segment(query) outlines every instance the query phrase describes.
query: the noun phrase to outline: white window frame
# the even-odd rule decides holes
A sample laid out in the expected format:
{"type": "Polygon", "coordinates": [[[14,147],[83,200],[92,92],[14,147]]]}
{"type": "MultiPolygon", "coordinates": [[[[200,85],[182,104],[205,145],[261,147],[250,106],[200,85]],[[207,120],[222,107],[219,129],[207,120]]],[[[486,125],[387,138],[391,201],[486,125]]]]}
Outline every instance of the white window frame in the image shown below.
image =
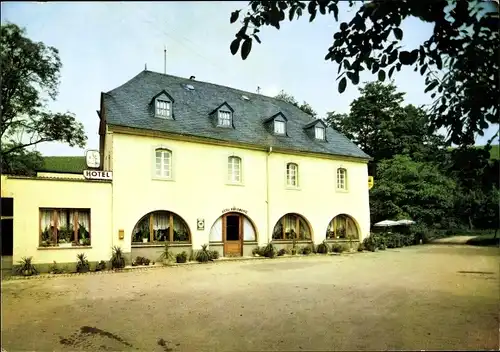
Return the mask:
{"type": "Polygon", "coordinates": [[[232,114],[230,111],[224,110],[219,110],[218,113],[218,126],[223,127],[231,127],[232,125],[232,114]]]}
{"type": "Polygon", "coordinates": [[[337,184],[336,186],[337,190],[343,191],[347,191],[348,190],[347,185],[347,170],[344,168],[341,167],[337,169],[337,184]]]}
{"type": "Polygon", "coordinates": [[[325,140],[325,128],[322,126],[315,126],[315,138],[319,140],[325,140]]]}
{"type": "Polygon", "coordinates": [[[242,160],[240,157],[236,156],[232,155],[234,156],[229,156],[227,160],[228,179],[228,183],[233,184],[242,184],[242,160]]]}
{"type": "Polygon", "coordinates": [[[286,183],[287,187],[298,188],[299,186],[299,168],[298,164],[291,162],[290,162],[286,164],[286,183]]]}
{"type": "Polygon", "coordinates": [[[171,118],[172,114],[172,104],[169,100],[158,98],[160,99],[156,99],[155,106],[155,116],[161,118],[171,118]]]}
{"type": "Polygon", "coordinates": [[[172,151],[168,149],[161,147],[157,147],[159,148],[155,148],[154,157],[155,161],[154,166],[154,172],[155,178],[162,179],[173,179],[172,168],[172,151]]]}
{"type": "Polygon", "coordinates": [[[286,131],[286,123],[285,121],[275,120],[274,123],[274,133],[280,135],[285,135],[286,131]],[[280,126],[282,127],[279,127],[280,126]]]}

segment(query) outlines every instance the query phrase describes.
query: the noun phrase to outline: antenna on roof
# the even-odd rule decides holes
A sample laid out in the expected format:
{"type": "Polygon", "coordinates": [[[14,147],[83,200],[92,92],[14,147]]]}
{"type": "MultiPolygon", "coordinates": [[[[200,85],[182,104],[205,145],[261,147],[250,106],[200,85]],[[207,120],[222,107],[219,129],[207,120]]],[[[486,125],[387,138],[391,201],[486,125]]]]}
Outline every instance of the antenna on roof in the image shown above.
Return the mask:
{"type": "Polygon", "coordinates": [[[260,94],[260,91],[261,89],[259,85],[257,88],[257,94],[260,94]]]}
{"type": "Polygon", "coordinates": [[[146,72],[147,68],[147,63],[145,63],[144,71],[145,70],[146,72]]]}
{"type": "Polygon", "coordinates": [[[164,45],[164,74],[166,74],[166,54],[167,48],[166,50],[166,45],[164,45]]]}

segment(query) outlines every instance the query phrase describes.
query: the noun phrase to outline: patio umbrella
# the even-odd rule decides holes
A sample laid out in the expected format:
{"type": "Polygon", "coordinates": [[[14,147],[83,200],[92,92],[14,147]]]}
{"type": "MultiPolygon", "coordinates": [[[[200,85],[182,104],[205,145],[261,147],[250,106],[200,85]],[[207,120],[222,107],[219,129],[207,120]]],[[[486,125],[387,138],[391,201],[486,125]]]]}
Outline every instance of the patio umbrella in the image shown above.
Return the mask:
{"type": "Polygon", "coordinates": [[[399,223],[395,221],[391,220],[383,220],[385,221],[381,221],[373,225],[375,227],[388,227],[395,226],[399,225],[399,223]]]}
{"type": "Polygon", "coordinates": [[[397,225],[408,225],[415,224],[415,221],[407,219],[405,219],[397,221],[397,225]]]}

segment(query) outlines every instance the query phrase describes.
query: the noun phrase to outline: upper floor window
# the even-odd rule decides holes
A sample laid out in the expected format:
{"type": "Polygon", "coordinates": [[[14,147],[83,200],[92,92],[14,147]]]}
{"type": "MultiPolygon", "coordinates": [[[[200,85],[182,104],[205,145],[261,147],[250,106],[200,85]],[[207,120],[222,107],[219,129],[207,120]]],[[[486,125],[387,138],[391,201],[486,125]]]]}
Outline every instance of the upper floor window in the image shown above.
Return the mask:
{"type": "Polygon", "coordinates": [[[234,156],[232,156],[228,158],[228,178],[229,182],[236,183],[241,183],[241,158],[234,156]]]}
{"type": "Polygon", "coordinates": [[[346,190],[347,190],[347,173],[346,169],[342,168],[338,168],[337,171],[337,189],[346,190]]]}
{"type": "Polygon", "coordinates": [[[297,187],[298,185],[298,165],[293,163],[288,163],[286,167],[287,186],[297,187]]]}
{"type": "Polygon", "coordinates": [[[324,140],[325,138],[325,128],[320,126],[316,126],[315,129],[315,138],[320,140],[324,140]]]}
{"type": "Polygon", "coordinates": [[[274,121],[274,133],[277,134],[281,134],[281,135],[285,134],[285,122],[283,121],[274,121]]]}
{"type": "Polygon", "coordinates": [[[164,100],[157,99],[156,102],[156,115],[157,117],[166,118],[170,118],[171,116],[171,102],[164,100]]]}
{"type": "Polygon", "coordinates": [[[224,127],[230,127],[231,125],[231,112],[227,111],[219,110],[218,115],[218,125],[224,127]]]}
{"type": "Polygon", "coordinates": [[[172,170],[171,171],[172,165],[172,154],[170,150],[164,149],[156,149],[155,156],[155,175],[158,177],[167,178],[171,178],[172,170]]]}

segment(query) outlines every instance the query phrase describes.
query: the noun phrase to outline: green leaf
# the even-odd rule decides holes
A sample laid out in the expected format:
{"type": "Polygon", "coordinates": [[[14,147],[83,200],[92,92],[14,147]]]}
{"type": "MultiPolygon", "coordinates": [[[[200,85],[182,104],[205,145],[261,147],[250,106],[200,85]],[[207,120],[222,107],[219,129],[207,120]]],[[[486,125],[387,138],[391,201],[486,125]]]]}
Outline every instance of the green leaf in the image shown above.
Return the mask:
{"type": "Polygon", "coordinates": [[[345,90],[347,85],[347,81],[345,77],[343,77],[339,83],[338,88],[339,93],[341,93],[342,94],[345,90]]]}
{"type": "Polygon", "coordinates": [[[403,31],[399,28],[393,28],[394,36],[395,34],[396,39],[401,40],[403,37],[403,31]]]}
{"type": "Polygon", "coordinates": [[[420,72],[420,74],[423,75],[427,69],[428,65],[426,64],[425,64],[421,67],[420,72]]]}
{"type": "Polygon", "coordinates": [[[385,71],[381,69],[381,70],[378,71],[378,80],[382,82],[385,80],[386,75],[385,71]]]}
{"type": "Polygon", "coordinates": [[[287,8],[287,4],[286,1],[279,1],[278,3],[279,7],[281,10],[285,10],[287,8]]]}
{"type": "Polygon", "coordinates": [[[411,65],[412,63],[412,61],[410,53],[407,51],[401,51],[399,54],[399,60],[401,63],[402,64],[407,65],[411,65]]]}
{"type": "Polygon", "coordinates": [[[389,78],[391,78],[395,69],[395,66],[392,66],[389,71],[389,78]]]}
{"type": "Polygon", "coordinates": [[[432,90],[439,84],[438,80],[433,80],[426,88],[424,92],[425,93],[426,93],[432,90]]]}
{"type": "Polygon", "coordinates": [[[261,43],[261,41],[259,37],[255,34],[253,36],[260,45],[261,43]]]}
{"type": "Polygon", "coordinates": [[[436,62],[436,65],[439,70],[443,69],[442,68],[442,60],[440,55],[438,53],[435,58],[436,62]]]}
{"type": "Polygon", "coordinates": [[[332,60],[333,56],[333,51],[329,51],[326,55],[324,59],[327,60],[332,60]]]}
{"type": "Polygon", "coordinates": [[[250,37],[243,42],[241,50],[241,56],[244,61],[248,56],[251,50],[252,44],[252,40],[250,37]]]}
{"type": "Polygon", "coordinates": [[[239,16],[239,14],[240,10],[235,10],[237,11],[232,12],[230,19],[230,23],[232,23],[236,22],[239,16]]]}
{"type": "Polygon", "coordinates": [[[347,75],[348,77],[354,85],[357,85],[359,82],[359,73],[356,71],[352,72],[347,72],[347,75]]]}
{"type": "Polygon", "coordinates": [[[348,24],[346,22],[342,22],[340,25],[340,29],[343,31],[344,31],[348,28],[348,24]]]}
{"type": "Polygon", "coordinates": [[[297,7],[292,7],[289,12],[289,20],[292,21],[294,16],[297,9],[297,7]]]}
{"type": "Polygon", "coordinates": [[[241,38],[237,38],[233,40],[230,45],[230,48],[232,55],[235,55],[237,52],[239,48],[241,40],[241,38]]]}
{"type": "Polygon", "coordinates": [[[334,17],[337,22],[338,22],[338,11],[339,13],[337,5],[334,3],[333,3],[328,6],[329,12],[329,13],[333,11],[334,13],[334,17]]]}

